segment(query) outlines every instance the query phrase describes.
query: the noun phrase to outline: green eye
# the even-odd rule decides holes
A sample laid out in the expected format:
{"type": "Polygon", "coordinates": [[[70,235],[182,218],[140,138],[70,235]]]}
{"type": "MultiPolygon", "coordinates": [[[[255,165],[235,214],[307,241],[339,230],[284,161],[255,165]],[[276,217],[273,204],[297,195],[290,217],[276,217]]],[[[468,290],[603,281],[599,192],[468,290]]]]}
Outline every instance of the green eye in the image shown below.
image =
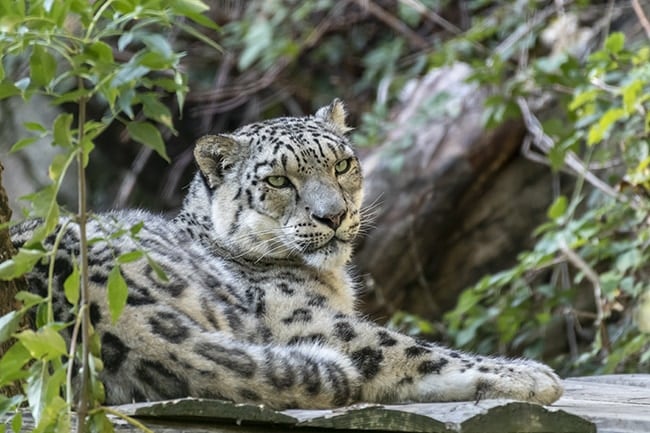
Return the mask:
{"type": "Polygon", "coordinates": [[[347,172],[350,168],[352,164],[351,165],[351,161],[348,157],[348,159],[345,159],[341,160],[335,164],[335,170],[336,174],[343,174],[347,172]]]}
{"type": "Polygon", "coordinates": [[[270,176],[265,179],[268,184],[276,188],[283,188],[287,187],[291,184],[289,180],[286,176],[270,176]]]}

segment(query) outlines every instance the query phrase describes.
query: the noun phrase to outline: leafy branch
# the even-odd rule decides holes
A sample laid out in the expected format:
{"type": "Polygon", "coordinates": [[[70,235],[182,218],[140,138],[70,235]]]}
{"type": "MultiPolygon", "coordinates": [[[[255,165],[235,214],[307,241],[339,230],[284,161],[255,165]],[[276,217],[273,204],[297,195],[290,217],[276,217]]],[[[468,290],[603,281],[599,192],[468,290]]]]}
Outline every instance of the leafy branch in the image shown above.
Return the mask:
{"type": "MultiPolygon", "coordinates": [[[[75,104],[74,114],[61,112],[49,128],[36,122],[25,122],[25,129],[33,134],[16,142],[11,152],[17,152],[33,144],[40,138],[49,137],[60,153],[53,158],[48,170],[51,184],[25,198],[31,205],[29,217],[40,220],[41,224],[13,258],[0,263],[0,279],[10,280],[26,273],[40,260],[49,261],[47,298],[21,291],[17,297],[25,306],[0,318],[0,343],[14,336],[17,340],[0,358],[0,387],[16,379],[25,380],[25,394],[12,397],[0,396],[0,415],[27,400],[38,430],[71,431],[71,409],[77,409],[77,431],[83,432],[90,428],[105,431],[112,429],[103,406],[103,387],[96,376],[102,368],[90,325],[88,251],[91,240],[87,239],[87,226],[91,217],[87,209],[86,169],[97,138],[115,121],[122,123],[132,138],[169,160],[159,128],[165,128],[175,133],[170,110],[159,100],[166,93],[174,94],[182,110],[187,87],[181,64],[182,54],[175,51],[165,32],[173,24],[195,37],[200,34],[185,20],[214,29],[219,29],[204,13],[208,8],[201,0],[149,1],[144,4],[134,0],[91,2],[64,0],[54,2],[0,2],[0,49],[5,61],[0,62],[0,100],[17,96],[27,100],[38,94],[50,99],[54,105],[75,104]],[[65,280],[63,289],[76,314],[73,323],[57,323],[53,313],[53,289],[54,267],[57,251],[73,222],[78,230],[79,257],[73,257],[72,272],[65,280]],[[71,214],[59,206],[57,199],[64,176],[76,162],[78,204],[76,214],[71,214]],[[17,323],[32,307],[36,307],[36,330],[17,331],[17,323]],[[100,119],[89,119],[88,103],[92,102],[106,108],[100,119]],[[68,347],[60,332],[70,326],[73,336],[68,347]],[[73,368],[80,368],[77,390],[72,390],[73,368]],[[25,63],[25,68],[4,66],[25,63]],[[117,39],[117,52],[110,46],[117,39]],[[77,336],[82,337],[79,349],[77,336]]],[[[119,278],[108,280],[107,296],[114,320],[127,302],[119,278]]],[[[12,428],[19,430],[23,419],[18,413],[12,420],[12,428]]],[[[202,36],[202,40],[214,48],[220,47],[202,36]]],[[[119,276],[120,259],[114,268],[119,276]]]]}

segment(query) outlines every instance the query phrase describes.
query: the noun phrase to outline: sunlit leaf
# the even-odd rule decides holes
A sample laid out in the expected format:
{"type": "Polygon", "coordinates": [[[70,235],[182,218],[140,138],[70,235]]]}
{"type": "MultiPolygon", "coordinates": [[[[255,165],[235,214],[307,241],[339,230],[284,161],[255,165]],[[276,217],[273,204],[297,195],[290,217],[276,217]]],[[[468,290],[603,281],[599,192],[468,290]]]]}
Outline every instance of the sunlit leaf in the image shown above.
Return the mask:
{"type": "Polygon", "coordinates": [[[77,305],[80,295],[80,274],[78,266],[76,261],[72,261],[72,272],[68,276],[64,282],[64,292],[67,300],[73,305],[77,305]]]}
{"type": "Polygon", "coordinates": [[[119,266],[114,266],[108,275],[107,290],[107,296],[109,309],[113,323],[115,323],[121,314],[126,304],[128,293],[128,287],[121,273],[119,266]]]}
{"type": "Polygon", "coordinates": [[[626,113],[629,114],[635,110],[635,106],[638,102],[639,96],[643,90],[644,84],[642,80],[636,79],[638,80],[634,80],[622,89],[623,103],[623,107],[626,113]]]}
{"type": "Polygon", "coordinates": [[[173,0],[168,4],[173,8],[174,13],[186,17],[203,26],[214,30],[218,30],[219,26],[206,16],[202,14],[208,10],[209,10],[209,6],[201,0],[173,0]]]}
{"type": "Polygon", "coordinates": [[[139,250],[135,250],[137,251],[133,251],[121,254],[117,259],[117,263],[119,264],[123,264],[133,262],[138,260],[144,256],[143,252],[139,250]]]}
{"type": "MultiPolygon", "coordinates": [[[[22,412],[18,411],[14,414],[12,421],[11,420],[11,425],[13,432],[18,432],[22,431],[23,420],[22,416],[22,412]]],[[[18,396],[13,397],[19,397],[21,402],[22,402],[22,395],[18,396]]]]}
{"type": "Polygon", "coordinates": [[[53,129],[53,136],[55,144],[63,147],[70,147],[72,144],[72,127],[73,115],[69,113],[62,113],[57,116],[54,122],[53,129]]]}
{"type": "Polygon", "coordinates": [[[614,32],[609,35],[606,40],[604,44],[605,49],[612,54],[616,54],[620,52],[623,48],[625,43],[625,35],[620,32],[614,32]]]}
{"type": "Polygon", "coordinates": [[[26,137],[19,140],[11,147],[10,152],[10,153],[14,153],[19,151],[33,144],[39,140],[39,138],[37,137],[26,137]]]}
{"type": "Polygon", "coordinates": [[[1,317],[0,318],[0,343],[1,343],[9,339],[18,328],[23,315],[20,311],[11,311],[10,312],[1,317]]]}
{"type": "Polygon", "coordinates": [[[0,100],[8,98],[13,96],[20,95],[21,93],[20,89],[13,83],[5,81],[0,82],[0,100]]]}
{"type": "Polygon", "coordinates": [[[57,62],[53,55],[45,48],[40,45],[36,45],[34,48],[30,57],[30,74],[32,83],[37,86],[48,86],[51,82],[56,74],[57,62]]]}
{"type": "MultiPolygon", "coordinates": [[[[6,414],[11,410],[15,410],[17,405],[21,403],[23,399],[22,395],[9,396],[1,395],[0,393],[0,419],[3,419],[6,414]]],[[[19,410],[14,417],[11,424],[13,432],[20,432],[20,426],[22,426],[22,416],[18,417],[18,421],[14,422],[16,417],[20,415],[19,410]]]]}
{"type": "Polygon", "coordinates": [[[68,160],[68,156],[64,154],[56,154],[53,158],[48,169],[48,174],[49,178],[53,181],[58,181],[61,176],[65,174],[64,171],[68,160]]]}
{"type": "Polygon", "coordinates": [[[18,301],[22,302],[25,308],[29,308],[40,303],[45,301],[46,299],[39,295],[25,290],[18,292],[15,297],[18,301]]]}
{"type": "Polygon", "coordinates": [[[3,386],[18,379],[25,377],[28,373],[22,368],[31,361],[31,358],[28,351],[20,342],[16,341],[3,355],[0,359],[0,386],[3,386]]]}
{"type": "Polygon", "coordinates": [[[547,214],[549,218],[555,220],[563,216],[566,211],[568,204],[567,198],[561,195],[557,198],[549,208],[547,214]]]}
{"type": "Polygon", "coordinates": [[[45,326],[36,331],[29,330],[25,330],[17,334],[16,336],[30,353],[31,356],[36,359],[44,359],[48,360],[60,356],[65,355],[67,351],[65,342],[62,336],[51,327],[45,326]]]}
{"type": "Polygon", "coordinates": [[[31,249],[21,248],[16,255],[0,264],[0,280],[12,280],[22,275],[31,270],[36,263],[45,255],[45,251],[31,249]]]}
{"type": "Polygon", "coordinates": [[[621,108],[610,108],[600,119],[597,124],[593,125],[589,130],[587,144],[592,145],[604,140],[609,132],[613,124],[625,117],[626,115],[625,111],[621,108]]]}

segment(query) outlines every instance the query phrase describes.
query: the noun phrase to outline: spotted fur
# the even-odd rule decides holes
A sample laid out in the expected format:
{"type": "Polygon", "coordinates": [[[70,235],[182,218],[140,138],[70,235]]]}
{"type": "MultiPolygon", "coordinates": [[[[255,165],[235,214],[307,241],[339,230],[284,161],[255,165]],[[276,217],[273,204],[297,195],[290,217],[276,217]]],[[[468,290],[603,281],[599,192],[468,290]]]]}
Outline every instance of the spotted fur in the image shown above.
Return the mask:
{"type": "MultiPolygon", "coordinates": [[[[136,210],[105,213],[94,217],[88,226],[89,238],[94,239],[89,252],[91,322],[100,338],[107,400],[111,404],[192,396],[265,404],[274,408],[298,407],[317,408],[340,406],[359,401],[384,402],[473,400],[481,398],[503,397],[549,404],[562,394],[561,380],[547,367],[532,361],[474,356],[410,338],[364,319],[355,310],[354,283],[347,268],[353,241],[359,230],[362,195],[362,177],[359,162],[345,135],[347,129],[343,104],[337,100],[310,117],[280,118],[246,126],[230,134],[209,136],[199,139],[194,153],[199,167],[179,216],[170,221],[158,215],[136,210]],[[149,257],[120,265],[129,290],[125,309],[117,323],[112,323],[106,300],[106,284],[116,256],[139,249],[146,250],[149,257]],[[146,225],[135,237],[124,230],[142,222],[146,225]],[[166,276],[164,280],[150,263],[155,261],[166,276]]],[[[78,227],[74,222],[61,220],[65,233],[55,259],[55,313],[58,320],[67,321],[73,317],[61,289],[78,252],[78,227]]],[[[29,275],[30,290],[46,295],[47,263],[41,263],[29,275]]],[[[35,228],[35,222],[25,222],[11,232],[19,247],[35,228]]]]}

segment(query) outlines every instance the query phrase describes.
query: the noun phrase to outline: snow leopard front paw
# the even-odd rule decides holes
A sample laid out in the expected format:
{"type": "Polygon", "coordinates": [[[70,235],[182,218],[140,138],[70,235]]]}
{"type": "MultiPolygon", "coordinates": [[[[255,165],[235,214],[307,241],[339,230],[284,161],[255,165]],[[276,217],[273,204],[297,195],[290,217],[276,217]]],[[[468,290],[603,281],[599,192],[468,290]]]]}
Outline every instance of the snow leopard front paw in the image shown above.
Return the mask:
{"type": "Polygon", "coordinates": [[[560,398],[563,392],[562,380],[550,367],[534,361],[526,360],[512,360],[496,368],[484,376],[479,378],[476,389],[476,401],[486,398],[506,398],[533,402],[545,405],[551,404],[560,398]]]}

